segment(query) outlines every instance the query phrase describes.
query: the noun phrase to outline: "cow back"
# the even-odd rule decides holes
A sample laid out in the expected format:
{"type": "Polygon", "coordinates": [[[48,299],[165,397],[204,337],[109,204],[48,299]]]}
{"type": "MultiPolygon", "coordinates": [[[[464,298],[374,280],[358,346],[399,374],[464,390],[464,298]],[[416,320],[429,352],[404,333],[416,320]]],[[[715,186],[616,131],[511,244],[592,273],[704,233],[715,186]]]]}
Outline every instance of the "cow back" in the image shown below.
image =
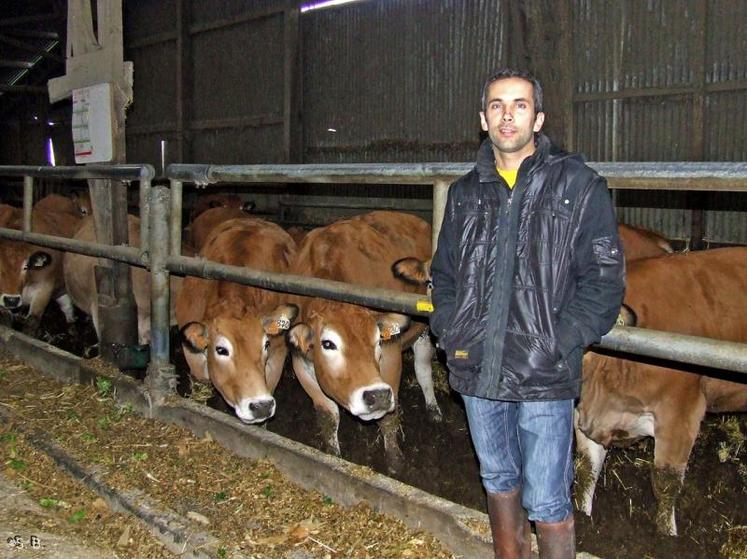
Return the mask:
{"type": "Polygon", "coordinates": [[[298,257],[292,269],[295,274],[335,280],[365,286],[385,288],[411,292],[425,292],[423,287],[406,283],[392,275],[391,266],[396,261],[410,256],[425,260],[431,256],[431,228],[427,222],[411,214],[397,212],[379,211],[336,222],[308,233],[301,244],[298,257]]]}
{"type": "Polygon", "coordinates": [[[189,226],[189,238],[191,243],[195,250],[199,252],[203,247],[211,231],[219,224],[234,219],[249,217],[247,213],[241,209],[236,207],[227,207],[221,206],[207,209],[199,214],[189,226]]]}
{"type": "MultiPolygon", "coordinates": [[[[279,225],[246,215],[217,224],[210,233],[200,254],[205,258],[222,264],[247,267],[270,272],[285,273],[296,256],[296,245],[292,238],[279,225]]],[[[259,314],[269,311],[279,304],[280,298],[278,293],[264,289],[225,281],[189,277],[184,280],[183,294],[177,299],[176,313],[177,321],[180,327],[189,322],[206,320],[221,315],[241,316],[248,310],[259,314]]]]}
{"type": "Polygon", "coordinates": [[[618,233],[623,246],[625,257],[627,262],[643,258],[655,257],[673,253],[673,248],[667,239],[657,233],[652,231],[623,224],[618,224],[618,233]]]}

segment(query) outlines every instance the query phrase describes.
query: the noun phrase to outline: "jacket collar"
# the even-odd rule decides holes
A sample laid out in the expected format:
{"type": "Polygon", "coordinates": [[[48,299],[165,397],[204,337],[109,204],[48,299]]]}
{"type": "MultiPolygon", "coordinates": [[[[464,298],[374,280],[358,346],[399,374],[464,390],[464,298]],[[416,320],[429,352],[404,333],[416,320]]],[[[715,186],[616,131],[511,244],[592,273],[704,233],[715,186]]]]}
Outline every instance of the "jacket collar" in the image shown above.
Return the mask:
{"type": "MultiPolygon", "coordinates": [[[[552,162],[555,158],[567,156],[567,154],[555,146],[547,136],[540,132],[535,135],[536,152],[522,162],[519,173],[523,174],[537,167],[546,162],[552,162]]],[[[488,136],[482,143],[477,154],[476,168],[480,182],[494,182],[498,180],[495,157],[492,148],[492,144],[488,136]]]]}

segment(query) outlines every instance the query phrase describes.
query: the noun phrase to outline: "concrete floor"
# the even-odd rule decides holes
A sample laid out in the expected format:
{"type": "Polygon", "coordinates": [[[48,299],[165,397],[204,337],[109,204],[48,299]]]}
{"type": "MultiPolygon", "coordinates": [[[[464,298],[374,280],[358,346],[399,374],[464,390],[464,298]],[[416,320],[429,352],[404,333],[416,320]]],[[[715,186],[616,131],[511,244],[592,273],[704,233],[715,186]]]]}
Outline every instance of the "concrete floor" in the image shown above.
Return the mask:
{"type": "Polygon", "coordinates": [[[51,513],[29,498],[24,489],[13,484],[0,470],[0,559],[37,558],[96,559],[113,558],[112,552],[89,546],[79,541],[79,537],[73,533],[51,513]],[[19,539],[23,547],[19,547],[17,543],[19,539]]]}

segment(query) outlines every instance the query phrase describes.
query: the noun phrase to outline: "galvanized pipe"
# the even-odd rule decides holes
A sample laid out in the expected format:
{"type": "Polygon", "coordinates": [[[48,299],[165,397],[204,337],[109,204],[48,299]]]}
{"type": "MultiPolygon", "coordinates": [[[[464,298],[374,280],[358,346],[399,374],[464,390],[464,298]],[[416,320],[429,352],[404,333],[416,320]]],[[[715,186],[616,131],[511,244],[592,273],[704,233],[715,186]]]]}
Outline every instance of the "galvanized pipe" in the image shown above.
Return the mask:
{"type": "Polygon", "coordinates": [[[657,358],[745,373],[747,373],[747,344],[712,339],[681,334],[631,327],[617,326],[603,337],[598,347],[657,358]]]}
{"type": "Polygon", "coordinates": [[[34,179],[30,176],[24,176],[23,181],[23,231],[28,232],[32,232],[32,218],[33,196],[34,179]]]}
{"type": "Polygon", "coordinates": [[[150,212],[150,206],[149,202],[151,194],[151,180],[142,180],[139,184],[139,208],[140,230],[140,247],[142,252],[147,253],[149,252],[150,235],[149,234],[150,212]]]}
{"type": "Polygon", "coordinates": [[[95,257],[102,257],[140,267],[147,267],[148,263],[147,254],[141,253],[140,249],[132,247],[107,245],[37,233],[26,233],[14,229],[0,228],[0,238],[24,242],[35,245],[65,251],[74,252],[95,257]]]}
{"type": "Polygon", "coordinates": [[[171,196],[170,229],[170,239],[171,243],[170,254],[181,255],[182,218],[183,204],[182,195],[183,197],[183,182],[176,180],[170,180],[171,196]]]}
{"type": "Polygon", "coordinates": [[[0,176],[28,176],[38,178],[73,179],[108,179],[126,181],[152,180],[155,176],[154,168],[148,164],[125,164],[121,165],[96,165],[74,166],[0,166],[0,176]]]}
{"type": "MultiPolygon", "coordinates": [[[[432,184],[437,179],[452,182],[473,169],[474,163],[428,163],[424,164],[327,164],[281,165],[216,165],[172,164],[167,167],[167,176],[172,179],[193,183],[203,186],[220,182],[309,183],[419,184],[432,184]]],[[[606,177],[610,188],[631,189],[704,190],[747,191],[747,162],[588,162],[590,166],[606,177]]]]}
{"type": "Polygon", "coordinates": [[[284,292],[308,296],[320,297],[412,315],[428,316],[431,303],[427,296],[380,288],[375,288],[349,284],[343,282],[296,275],[275,273],[244,267],[225,265],[207,260],[176,255],[168,257],[167,268],[172,272],[199,276],[204,278],[223,280],[284,292]]]}
{"type": "Polygon", "coordinates": [[[169,288],[169,272],[166,266],[169,248],[169,189],[164,186],[154,186],[150,193],[150,230],[151,238],[150,247],[151,299],[151,365],[156,371],[169,364],[170,293],[169,288]]]}
{"type": "Polygon", "coordinates": [[[450,182],[446,180],[435,180],[433,186],[433,190],[432,235],[432,251],[435,253],[444,216],[446,203],[450,182]]]}

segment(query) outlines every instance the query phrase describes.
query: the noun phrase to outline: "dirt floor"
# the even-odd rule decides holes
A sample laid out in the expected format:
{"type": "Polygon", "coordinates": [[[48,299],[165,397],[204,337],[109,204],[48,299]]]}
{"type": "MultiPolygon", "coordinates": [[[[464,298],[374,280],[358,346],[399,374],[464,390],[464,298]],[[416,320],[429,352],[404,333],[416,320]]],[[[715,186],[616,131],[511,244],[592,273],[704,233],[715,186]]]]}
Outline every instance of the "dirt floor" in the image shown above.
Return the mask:
{"type": "MultiPolygon", "coordinates": [[[[606,559],[621,558],[711,558],[747,559],[747,450],[744,445],[747,434],[747,415],[707,416],[691,458],[683,492],[676,508],[679,537],[660,536],[654,529],[655,502],[649,481],[650,466],[653,460],[653,440],[648,440],[627,449],[614,449],[609,455],[595,495],[593,518],[577,513],[578,549],[606,559]]],[[[448,390],[443,369],[437,371],[437,397],[444,413],[444,422],[436,426],[428,421],[422,397],[414,377],[411,354],[406,354],[400,404],[403,422],[402,443],[406,465],[399,480],[455,502],[484,511],[484,494],[479,482],[478,468],[467,430],[463,408],[458,397],[448,390]]],[[[312,404],[287,368],[276,393],[278,411],[268,425],[269,430],[306,444],[318,446],[317,432],[312,404]]],[[[339,435],[343,458],[384,472],[383,446],[375,424],[363,424],[343,412],[339,435]]],[[[83,326],[81,335],[73,339],[50,330],[41,336],[78,355],[91,337],[83,326]]],[[[207,403],[228,413],[219,396],[213,396],[207,403]]],[[[180,372],[185,373],[184,362],[177,349],[173,358],[180,372]]],[[[414,557],[438,557],[420,550],[414,557]]],[[[189,391],[186,376],[179,389],[183,392],[189,391]]]]}

